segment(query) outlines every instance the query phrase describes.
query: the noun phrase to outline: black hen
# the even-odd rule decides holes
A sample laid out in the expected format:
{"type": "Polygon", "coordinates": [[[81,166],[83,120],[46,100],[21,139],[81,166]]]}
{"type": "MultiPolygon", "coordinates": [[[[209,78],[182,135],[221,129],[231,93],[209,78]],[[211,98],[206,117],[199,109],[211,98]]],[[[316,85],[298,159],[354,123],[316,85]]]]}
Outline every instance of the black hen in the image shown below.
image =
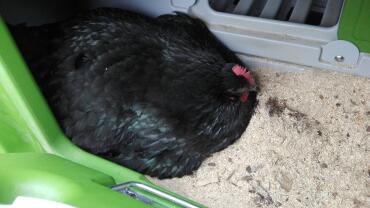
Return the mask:
{"type": "Polygon", "coordinates": [[[154,19],[137,14],[117,9],[100,8],[79,15],[63,22],[35,27],[16,26],[11,28],[13,34],[65,134],[78,146],[92,153],[145,174],[161,178],[180,177],[197,169],[205,158],[229,145],[241,136],[250,120],[256,100],[256,92],[250,90],[256,86],[251,74],[241,66],[241,61],[218,41],[214,37],[202,22],[182,14],[161,16],[154,19]]]}

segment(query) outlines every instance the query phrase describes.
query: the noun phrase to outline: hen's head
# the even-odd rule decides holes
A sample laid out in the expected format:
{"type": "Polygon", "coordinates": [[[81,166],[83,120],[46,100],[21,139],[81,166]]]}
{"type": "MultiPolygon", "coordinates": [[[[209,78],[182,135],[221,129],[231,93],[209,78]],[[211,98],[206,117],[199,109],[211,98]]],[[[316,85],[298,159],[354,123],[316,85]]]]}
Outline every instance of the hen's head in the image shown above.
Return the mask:
{"type": "Polygon", "coordinates": [[[226,64],[223,69],[222,71],[223,77],[223,86],[225,94],[229,100],[245,102],[249,99],[248,98],[249,92],[255,90],[256,88],[256,84],[254,79],[251,73],[244,67],[237,64],[226,64]]]}

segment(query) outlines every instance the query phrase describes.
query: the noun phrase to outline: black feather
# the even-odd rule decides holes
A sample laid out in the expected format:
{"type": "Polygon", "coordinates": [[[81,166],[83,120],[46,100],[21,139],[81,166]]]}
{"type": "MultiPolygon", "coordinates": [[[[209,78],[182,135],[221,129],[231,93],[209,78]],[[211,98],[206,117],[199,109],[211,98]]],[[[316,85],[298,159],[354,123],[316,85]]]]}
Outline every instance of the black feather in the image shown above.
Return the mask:
{"type": "Polygon", "coordinates": [[[240,60],[220,42],[212,34],[200,20],[191,18],[184,14],[166,15],[154,19],[118,9],[101,8],[80,14],[66,21],[37,27],[16,26],[11,28],[17,43],[66,135],[78,146],[92,153],[140,172],[161,178],[178,177],[191,173],[200,166],[205,158],[231,144],[241,136],[247,126],[252,115],[256,99],[256,93],[252,91],[246,104],[230,98],[227,89],[249,85],[245,80],[232,74],[229,63],[242,64],[240,60]],[[37,45],[42,42],[42,50],[37,45]]]}

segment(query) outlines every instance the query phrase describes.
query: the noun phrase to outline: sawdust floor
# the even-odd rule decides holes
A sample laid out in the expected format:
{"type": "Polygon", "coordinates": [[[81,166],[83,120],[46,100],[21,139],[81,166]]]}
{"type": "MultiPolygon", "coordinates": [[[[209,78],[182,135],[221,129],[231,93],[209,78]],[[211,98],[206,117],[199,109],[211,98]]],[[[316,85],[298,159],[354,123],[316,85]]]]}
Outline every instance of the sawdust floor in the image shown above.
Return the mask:
{"type": "Polygon", "coordinates": [[[156,183],[161,185],[175,192],[186,196],[207,206],[216,208],[263,207],[320,207],[351,208],[370,207],[370,79],[326,72],[310,71],[294,73],[284,73],[266,70],[257,70],[261,84],[261,92],[259,96],[259,105],[256,112],[242,138],[226,149],[215,154],[204,162],[198,171],[192,175],[177,179],[165,180],[151,179],[156,183]]]}

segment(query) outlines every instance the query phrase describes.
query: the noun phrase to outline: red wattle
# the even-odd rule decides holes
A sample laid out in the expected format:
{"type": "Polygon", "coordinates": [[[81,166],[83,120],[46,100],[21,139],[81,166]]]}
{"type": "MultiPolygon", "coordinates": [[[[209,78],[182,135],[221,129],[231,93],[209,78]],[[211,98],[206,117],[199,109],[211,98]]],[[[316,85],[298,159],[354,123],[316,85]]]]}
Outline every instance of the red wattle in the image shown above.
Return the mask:
{"type": "Polygon", "coordinates": [[[245,102],[248,100],[248,94],[249,96],[248,92],[244,92],[240,97],[240,101],[244,103],[245,102]]]}

